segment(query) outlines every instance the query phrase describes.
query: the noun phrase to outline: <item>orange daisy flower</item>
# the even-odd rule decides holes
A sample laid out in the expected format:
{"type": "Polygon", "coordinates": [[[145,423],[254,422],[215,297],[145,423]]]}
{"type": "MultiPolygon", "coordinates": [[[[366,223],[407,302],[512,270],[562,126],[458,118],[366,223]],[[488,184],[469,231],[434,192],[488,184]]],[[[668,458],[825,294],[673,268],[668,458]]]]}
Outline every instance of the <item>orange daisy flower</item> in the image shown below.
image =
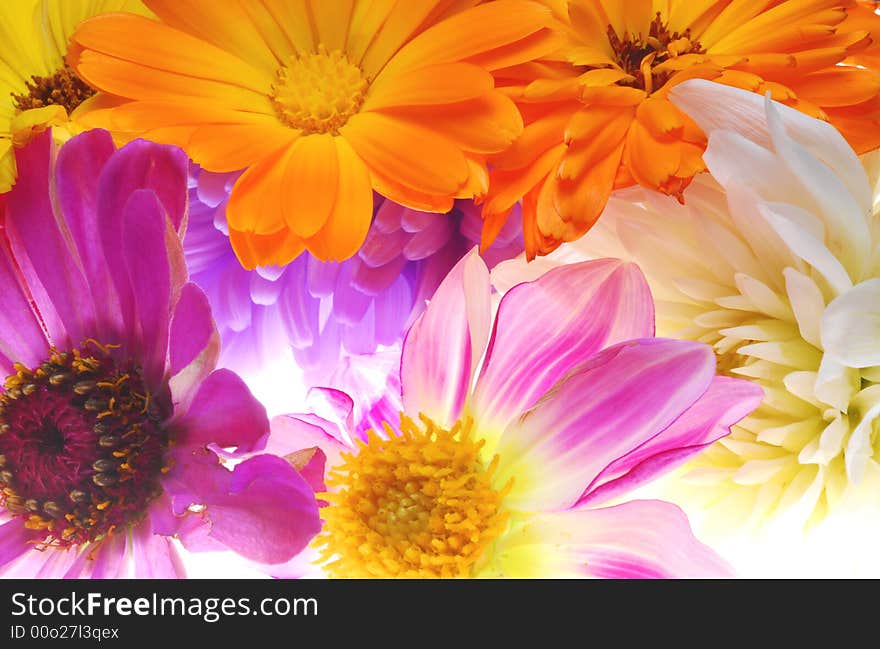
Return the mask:
{"type": "Polygon", "coordinates": [[[521,199],[528,258],[552,251],[564,241],[576,240],[595,223],[613,190],[637,184],[679,197],[696,173],[704,170],[702,155],[707,140],[701,130],[666,98],[670,87],[689,78],[703,78],[761,93],[770,92],[773,98],[836,125],[860,153],[880,146],[880,76],[875,71],[837,64],[870,46],[870,30],[880,26],[880,18],[860,10],[858,21],[844,22],[855,1],[837,0],[546,0],[566,37],[566,45],[549,56],[495,73],[497,81],[520,108],[526,125],[523,134],[511,148],[491,159],[490,189],[484,205],[484,246],[491,242],[515,202],[521,199]]]}
{"type": "Polygon", "coordinates": [[[203,168],[220,173],[247,168],[233,188],[227,212],[231,242],[244,268],[287,264],[306,249],[321,260],[342,260],[354,254],[363,242],[372,218],[373,190],[405,206],[433,212],[449,212],[455,200],[485,193],[488,181],[485,155],[503,150],[522,132],[522,119],[513,102],[495,88],[491,72],[544,55],[559,45],[548,8],[526,0],[502,0],[474,7],[476,0],[409,0],[402,2],[359,0],[265,0],[249,2],[217,2],[213,0],[145,0],[159,20],[118,13],[83,22],[74,34],[68,62],[84,80],[108,95],[105,105],[83,117],[93,126],[104,127],[124,137],[140,136],[181,146],[203,168]]]}

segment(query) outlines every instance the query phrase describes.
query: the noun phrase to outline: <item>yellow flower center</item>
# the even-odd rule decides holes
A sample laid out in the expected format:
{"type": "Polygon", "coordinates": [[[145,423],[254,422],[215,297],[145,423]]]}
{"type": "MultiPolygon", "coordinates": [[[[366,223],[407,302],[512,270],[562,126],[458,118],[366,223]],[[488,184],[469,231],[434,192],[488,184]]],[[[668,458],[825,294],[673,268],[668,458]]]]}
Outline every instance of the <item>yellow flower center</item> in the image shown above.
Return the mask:
{"type": "Polygon", "coordinates": [[[95,91],[79,78],[73,70],[65,64],[52,75],[44,77],[32,76],[30,81],[26,82],[27,92],[19,94],[11,93],[14,105],[18,112],[53,105],[63,106],[69,114],[84,101],[95,94],[95,91]]]}
{"type": "Polygon", "coordinates": [[[369,84],[361,69],[350,62],[345,53],[339,50],[329,51],[322,44],[316,53],[296,54],[290,57],[287,65],[277,72],[277,81],[273,86],[273,101],[280,119],[286,124],[307,133],[336,133],[360,108],[364,101],[369,84]]]}
{"type": "Polygon", "coordinates": [[[360,442],[357,451],[343,456],[343,464],[332,469],[327,479],[328,493],[320,495],[330,504],[321,511],[325,522],[323,532],[316,540],[325,570],[331,577],[376,578],[469,577],[486,548],[504,528],[508,516],[501,508],[502,500],[512,485],[511,481],[498,491],[492,487],[492,477],[498,462],[497,456],[485,467],[479,455],[485,440],[474,441],[471,437],[471,421],[458,422],[450,431],[439,427],[426,417],[421,416],[422,426],[402,415],[399,433],[384,423],[387,440],[369,430],[367,443],[360,442]]]}

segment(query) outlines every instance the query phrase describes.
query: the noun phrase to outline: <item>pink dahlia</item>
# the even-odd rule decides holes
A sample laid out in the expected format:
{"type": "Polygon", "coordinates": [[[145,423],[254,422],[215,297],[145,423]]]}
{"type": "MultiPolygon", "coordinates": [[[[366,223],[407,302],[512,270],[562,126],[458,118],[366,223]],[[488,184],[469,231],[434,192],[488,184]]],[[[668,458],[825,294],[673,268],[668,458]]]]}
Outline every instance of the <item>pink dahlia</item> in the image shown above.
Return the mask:
{"type": "Polygon", "coordinates": [[[255,453],[265,446],[268,430],[266,413],[235,373],[214,368],[220,345],[205,294],[187,279],[180,238],[187,207],[187,159],[178,149],[137,140],[117,151],[106,131],[91,131],[73,139],[56,153],[47,132],[16,153],[20,179],[7,198],[0,252],[0,369],[6,377],[0,405],[0,574],[33,577],[167,577],[184,576],[172,537],[193,549],[227,548],[259,563],[283,563],[299,552],[319,529],[316,501],[308,484],[283,458],[255,453]],[[232,470],[225,467],[219,456],[249,455],[232,470]]]}
{"type": "Polygon", "coordinates": [[[352,416],[353,400],[339,391],[320,391],[334,416],[290,415],[274,419],[272,446],[283,453],[302,448],[295,456],[313,481],[324,475],[324,527],[309,552],[327,575],[335,577],[716,577],[730,574],[726,563],[694,537],[686,517],[676,505],[654,500],[625,500],[630,490],[673,468],[729,432],[729,427],[757,406],[763,393],[749,382],[716,376],[713,351],[704,344],[654,338],[654,302],[637,266],[609,259],[567,265],[507,292],[492,318],[488,269],[474,251],[455,265],[405,339],[400,370],[402,415],[360,436],[352,416]]]}

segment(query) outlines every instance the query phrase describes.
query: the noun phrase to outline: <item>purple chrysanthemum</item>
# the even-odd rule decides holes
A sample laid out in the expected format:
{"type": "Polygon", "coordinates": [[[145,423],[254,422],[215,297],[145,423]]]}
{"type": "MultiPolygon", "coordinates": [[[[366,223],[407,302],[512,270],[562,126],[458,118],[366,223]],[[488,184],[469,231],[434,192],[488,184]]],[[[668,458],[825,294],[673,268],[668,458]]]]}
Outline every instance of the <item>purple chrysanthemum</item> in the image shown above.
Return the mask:
{"type": "MultiPolygon", "coordinates": [[[[373,224],[359,253],[342,263],[322,262],[305,253],[284,268],[242,269],[228,241],[225,213],[227,195],[237,175],[196,171],[190,184],[191,209],[184,247],[191,278],[208,294],[223,342],[220,364],[245,373],[259,368],[289,345],[310,383],[325,383],[336,369],[341,356],[367,354],[399,342],[450,269],[480,240],[481,223],[478,206],[460,200],[450,214],[430,214],[409,209],[376,196],[373,224]]],[[[519,219],[511,218],[483,259],[490,267],[523,251],[519,219]]]]}
{"type": "Polygon", "coordinates": [[[48,132],[16,152],[19,180],[7,198],[0,250],[0,370],[6,376],[0,408],[0,575],[61,577],[183,576],[172,536],[191,549],[231,549],[256,562],[283,563],[299,552],[319,529],[316,500],[307,482],[283,458],[255,453],[264,447],[269,428],[266,413],[238,376],[226,369],[214,370],[220,342],[204,292],[187,280],[179,233],[186,222],[188,161],[179,149],[138,140],[117,151],[106,131],[90,131],[71,140],[56,154],[48,132]],[[230,471],[220,461],[224,456],[249,455],[230,471]]]}

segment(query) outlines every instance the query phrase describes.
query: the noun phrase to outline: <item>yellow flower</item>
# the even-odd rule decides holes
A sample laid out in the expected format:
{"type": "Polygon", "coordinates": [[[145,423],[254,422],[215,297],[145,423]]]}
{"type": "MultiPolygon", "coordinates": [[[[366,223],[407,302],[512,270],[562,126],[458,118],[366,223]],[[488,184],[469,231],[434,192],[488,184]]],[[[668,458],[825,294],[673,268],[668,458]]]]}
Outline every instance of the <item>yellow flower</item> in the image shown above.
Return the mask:
{"type": "Polygon", "coordinates": [[[16,172],[13,148],[27,142],[31,133],[53,125],[55,139],[63,141],[81,129],[70,117],[74,110],[95,93],[65,63],[69,39],[77,24],[85,18],[112,11],[126,11],[150,15],[139,0],[11,0],[0,4],[0,39],[4,44],[0,57],[0,192],[8,191],[15,182],[16,172]]]}

